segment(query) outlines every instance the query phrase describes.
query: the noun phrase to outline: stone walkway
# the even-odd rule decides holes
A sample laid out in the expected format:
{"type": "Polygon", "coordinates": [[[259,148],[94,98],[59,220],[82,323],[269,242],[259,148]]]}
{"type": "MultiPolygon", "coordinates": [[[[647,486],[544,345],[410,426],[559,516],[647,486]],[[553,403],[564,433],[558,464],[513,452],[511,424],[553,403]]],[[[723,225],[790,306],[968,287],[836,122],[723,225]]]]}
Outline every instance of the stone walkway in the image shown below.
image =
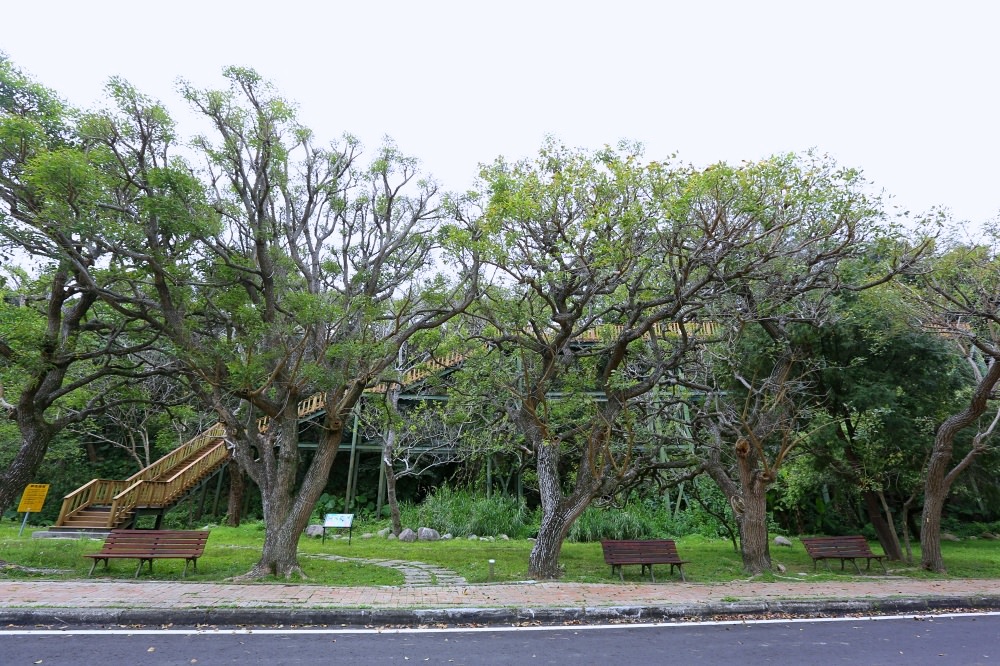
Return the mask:
{"type": "Polygon", "coordinates": [[[468,585],[466,579],[455,572],[438,566],[417,561],[408,561],[384,559],[352,558],[329,554],[311,555],[311,556],[335,561],[354,562],[396,569],[404,575],[404,586],[449,585],[468,585]]]}

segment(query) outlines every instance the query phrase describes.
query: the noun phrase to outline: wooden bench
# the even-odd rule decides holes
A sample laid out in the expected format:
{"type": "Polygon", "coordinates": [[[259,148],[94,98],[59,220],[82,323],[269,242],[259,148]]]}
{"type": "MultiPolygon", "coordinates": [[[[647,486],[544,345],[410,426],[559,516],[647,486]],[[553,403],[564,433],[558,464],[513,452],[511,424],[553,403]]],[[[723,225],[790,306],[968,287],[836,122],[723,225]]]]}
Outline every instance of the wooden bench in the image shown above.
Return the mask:
{"type": "Polygon", "coordinates": [[[621,580],[624,582],[622,567],[628,564],[637,564],[642,566],[642,575],[649,568],[651,580],[655,582],[653,571],[653,564],[671,564],[670,572],[671,576],[676,566],[683,582],[685,579],[682,565],[688,562],[679,558],[674,540],[660,540],[601,540],[605,562],[612,567],[611,572],[613,576],[616,566],[621,580]]]}
{"type": "Polygon", "coordinates": [[[823,560],[829,570],[828,559],[840,559],[842,571],[845,565],[845,561],[851,561],[858,573],[861,573],[855,559],[865,558],[867,562],[866,570],[870,570],[870,564],[872,560],[876,560],[887,574],[887,571],[883,562],[884,555],[877,555],[873,553],[864,537],[859,535],[851,536],[815,537],[804,537],[800,539],[814,563],[814,571],[819,560],[823,560]]]}
{"type": "Polygon", "coordinates": [[[137,579],[144,562],[149,562],[149,570],[151,574],[154,559],[176,558],[185,560],[184,577],[190,562],[197,571],[197,560],[203,553],[209,535],[209,531],[167,530],[125,529],[113,529],[106,538],[101,550],[96,553],[83,555],[94,560],[88,576],[92,575],[98,562],[103,560],[107,570],[110,559],[136,558],[140,562],[135,574],[137,579]]]}

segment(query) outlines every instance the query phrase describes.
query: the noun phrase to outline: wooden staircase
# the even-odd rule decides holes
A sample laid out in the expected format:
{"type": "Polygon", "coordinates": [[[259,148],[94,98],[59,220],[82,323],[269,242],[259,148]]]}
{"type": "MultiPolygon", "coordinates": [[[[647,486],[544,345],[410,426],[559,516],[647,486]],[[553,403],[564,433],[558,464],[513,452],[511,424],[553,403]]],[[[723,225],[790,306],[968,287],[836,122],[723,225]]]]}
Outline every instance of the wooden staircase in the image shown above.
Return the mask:
{"type": "Polygon", "coordinates": [[[217,471],[229,461],[229,452],[223,439],[224,429],[217,424],[126,480],[95,479],[64,498],[59,517],[50,531],[102,531],[129,526],[140,511],[163,512],[181,500],[188,492],[217,471]]]}

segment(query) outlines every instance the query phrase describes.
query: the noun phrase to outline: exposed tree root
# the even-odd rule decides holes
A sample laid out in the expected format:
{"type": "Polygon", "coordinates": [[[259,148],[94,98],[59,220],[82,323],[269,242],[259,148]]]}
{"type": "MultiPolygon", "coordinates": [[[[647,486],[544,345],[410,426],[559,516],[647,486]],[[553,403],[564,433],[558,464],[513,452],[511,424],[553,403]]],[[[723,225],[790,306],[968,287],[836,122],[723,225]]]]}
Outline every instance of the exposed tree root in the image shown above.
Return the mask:
{"type": "Polygon", "coordinates": [[[283,578],[288,582],[294,578],[305,581],[309,579],[298,563],[279,568],[273,564],[258,563],[247,573],[229,578],[229,581],[237,583],[254,582],[270,578],[283,578]]]}
{"type": "Polygon", "coordinates": [[[31,574],[51,574],[66,573],[67,570],[61,569],[53,569],[29,567],[2,560],[0,560],[0,574],[5,574],[9,572],[15,572],[31,574]]]}

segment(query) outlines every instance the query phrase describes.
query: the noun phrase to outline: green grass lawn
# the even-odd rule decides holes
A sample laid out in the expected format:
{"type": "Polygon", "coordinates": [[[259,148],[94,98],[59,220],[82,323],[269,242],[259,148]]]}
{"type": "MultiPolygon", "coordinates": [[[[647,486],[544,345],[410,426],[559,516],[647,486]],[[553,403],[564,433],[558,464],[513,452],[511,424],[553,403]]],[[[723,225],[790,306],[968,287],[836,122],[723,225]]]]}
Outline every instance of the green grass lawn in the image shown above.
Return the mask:
{"type": "MultiPolygon", "coordinates": [[[[526,580],[531,540],[485,541],[458,539],[446,541],[405,543],[378,537],[363,540],[359,535],[378,526],[356,526],[350,545],[346,538],[301,538],[299,546],[300,561],[310,584],[337,586],[399,585],[404,581],[400,571],[363,563],[335,561],[323,557],[332,554],[353,558],[419,561],[455,571],[474,584],[490,581],[489,559],[495,560],[493,582],[526,580]]],[[[101,539],[33,539],[30,528],[19,538],[17,524],[0,524],[0,578],[43,577],[49,579],[86,578],[92,562],[82,554],[99,551],[101,539]],[[23,567],[44,570],[37,572],[25,571],[23,567]]],[[[189,569],[186,581],[222,581],[244,573],[256,562],[263,543],[263,529],[258,522],[237,528],[213,527],[204,555],[199,559],[197,573],[189,569]]],[[[915,565],[899,562],[886,563],[891,575],[938,578],[1000,578],[1000,541],[968,540],[943,543],[944,558],[950,572],[943,576],[922,571],[915,565]]],[[[709,583],[747,579],[739,554],[733,550],[731,542],[694,536],[677,539],[679,554],[690,563],[685,566],[687,581],[709,583]]],[[[793,548],[772,546],[772,561],[785,567],[785,572],[768,574],[768,580],[841,580],[858,576],[849,565],[842,574],[837,563],[831,563],[831,572],[821,563],[816,571],[802,546],[793,538],[793,548]]],[[[599,543],[565,543],[561,559],[565,572],[563,580],[577,582],[616,582],[603,560],[599,543]]],[[[157,560],[152,575],[144,568],[141,580],[181,580],[184,560],[157,560]]],[[[94,573],[95,578],[132,579],[137,563],[131,559],[112,561],[109,572],[100,563],[94,573]]],[[[625,567],[625,582],[641,582],[640,566],[625,567]]],[[[667,581],[668,566],[657,566],[658,580],[667,581]]],[[[881,569],[875,565],[871,575],[882,575],[881,569]]],[[[914,545],[914,558],[919,559],[919,547],[914,545]]]]}

